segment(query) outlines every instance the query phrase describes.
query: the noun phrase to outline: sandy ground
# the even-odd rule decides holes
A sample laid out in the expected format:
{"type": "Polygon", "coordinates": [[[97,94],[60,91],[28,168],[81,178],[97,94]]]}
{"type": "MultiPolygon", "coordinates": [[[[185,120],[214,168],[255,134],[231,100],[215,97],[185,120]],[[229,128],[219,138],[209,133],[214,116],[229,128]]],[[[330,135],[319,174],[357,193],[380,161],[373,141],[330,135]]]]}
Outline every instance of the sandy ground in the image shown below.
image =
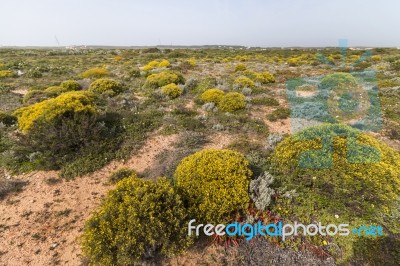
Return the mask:
{"type": "Polygon", "coordinates": [[[107,177],[114,171],[122,167],[128,167],[140,172],[153,163],[157,154],[171,145],[177,135],[151,137],[137,155],[124,162],[112,162],[102,169],[92,174],[69,181],[62,180],[52,184],[49,180],[55,180],[58,172],[36,172],[16,177],[30,182],[21,193],[8,196],[0,202],[0,266],[41,265],[81,265],[81,254],[79,240],[85,221],[93,210],[100,204],[101,200],[113,186],[107,185],[107,177]]]}

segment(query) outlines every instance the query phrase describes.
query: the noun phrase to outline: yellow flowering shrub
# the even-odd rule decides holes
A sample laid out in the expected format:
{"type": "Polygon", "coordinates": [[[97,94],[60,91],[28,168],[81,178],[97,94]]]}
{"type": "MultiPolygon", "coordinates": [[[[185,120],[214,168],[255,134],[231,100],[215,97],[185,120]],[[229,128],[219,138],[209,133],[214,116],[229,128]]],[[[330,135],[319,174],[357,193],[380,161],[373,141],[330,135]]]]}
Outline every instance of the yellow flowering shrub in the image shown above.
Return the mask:
{"type": "Polygon", "coordinates": [[[233,83],[235,84],[234,85],[240,88],[248,87],[249,88],[254,88],[255,86],[254,82],[249,78],[244,76],[243,76],[236,78],[233,83]]]}
{"type": "Polygon", "coordinates": [[[243,94],[236,92],[229,92],[223,96],[218,105],[218,107],[221,111],[226,112],[232,112],[237,110],[244,109],[246,106],[245,97],[243,94]]]}
{"type": "Polygon", "coordinates": [[[243,64],[239,64],[235,66],[235,72],[244,71],[247,69],[245,65],[243,64]]]}
{"type": "Polygon", "coordinates": [[[52,86],[45,89],[45,92],[49,93],[50,95],[54,94],[52,95],[58,95],[67,91],[68,90],[60,86],[52,86]]]}
{"type": "Polygon", "coordinates": [[[86,71],[81,74],[81,77],[84,78],[101,78],[110,74],[108,70],[104,68],[100,67],[96,67],[98,68],[93,68],[86,71]]]}
{"type": "Polygon", "coordinates": [[[158,65],[159,68],[163,68],[170,67],[171,65],[169,61],[165,59],[161,61],[158,65]]]}
{"type": "Polygon", "coordinates": [[[249,180],[252,173],[249,169],[249,164],[243,155],[237,152],[225,149],[220,150],[216,149],[204,149],[185,158],[181,161],[176,170],[174,176],[176,185],[179,191],[187,202],[189,207],[189,213],[201,223],[222,223],[224,218],[228,218],[233,213],[247,209],[250,200],[248,193],[249,180]]]}
{"type": "Polygon", "coordinates": [[[168,84],[162,87],[161,86],[161,91],[163,94],[164,95],[172,99],[179,97],[183,93],[183,89],[179,87],[179,86],[174,83],[170,83],[172,84],[168,84]]]}
{"type": "Polygon", "coordinates": [[[190,58],[185,61],[191,66],[194,67],[197,65],[196,59],[193,57],[190,58]]]}
{"type": "Polygon", "coordinates": [[[6,70],[0,70],[0,78],[14,77],[15,75],[16,74],[12,71],[6,70]]]}
{"type": "Polygon", "coordinates": [[[66,92],[55,98],[50,99],[25,107],[16,110],[14,114],[18,119],[18,124],[19,128],[23,133],[27,133],[34,125],[37,121],[49,122],[67,113],[73,112],[74,113],[83,112],[94,113],[97,111],[93,105],[94,98],[93,94],[86,92],[74,92],[66,92]]]}
{"type": "Polygon", "coordinates": [[[145,71],[149,71],[154,69],[157,68],[160,62],[156,60],[152,60],[154,61],[151,61],[144,66],[143,69],[145,71]]]}
{"type": "Polygon", "coordinates": [[[148,76],[144,85],[145,87],[154,88],[162,87],[171,83],[179,84],[183,84],[185,81],[182,75],[175,72],[169,71],[164,71],[156,74],[152,74],[148,76]]]}
{"type": "Polygon", "coordinates": [[[113,96],[122,92],[125,90],[124,86],[118,82],[112,79],[102,78],[104,79],[98,79],[91,83],[88,90],[94,93],[101,94],[106,94],[112,96],[113,96]]]}
{"type": "Polygon", "coordinates": [[[223,98],[225,93],[222,90],[215,88],[211,89],[209,89],[202,93],[200,98],[205,102],[212,102],[216,104],[219,104],[222,99],[223,98]]]}
{"type": "Polygon", "coordinates": [[[82,247],[84,254],[88,256],[92,265],[134,265],[143,258],[160,254],[168,256],[181,252],[192,243],[187,234],[187,217],[186,210],[180,197],[166,178],[160,178],[156,181],[144,180],[133,176],[124,179],[116,184],[116,188],[109,193],[99,209],[86,222],[82,239],[82,247]]]}
{"type": "Polygon", "coordinates": [[[275,81],[275,77],[270,73],[266,71],[258,73],[257,73],[255,77],[255,81],[260,83],[263,84],[274,83],[275,81]]]}
{"type": "MultiPolygon", "coordinates": [[[[338,223],[337,215],[341,222],[349,223],[352,228],[363,225],[379,225],[385,228],[387,234],[394,233],[400,233],[400,225],[398,221],[400,214],[398,207],[400,203],[400,154],[385,144],[380,142],[371,136],[348,126],[336,124],[330,124],[308,128],[285,139],[277,147],[271,157],[271,163],[276,172],[277,182],[289,190],[295,189],[298,196],[292,199],[278,198],[277,203],[277,210],[282,207],[288,210],[284,217],[288,219],[296,219],[305,224],[316,221],[326,225],[330,223],[338,223]],[[314,165],[306,164],[313,161],[314,165]],[[332,145],[328,144],[333,140],[332,145]]],[[[344,254],[344,259],[352,256],[353,244],[356,240],[353,234],[346,237],[333,237],[332,241],[339,245],[344,254]]]]}

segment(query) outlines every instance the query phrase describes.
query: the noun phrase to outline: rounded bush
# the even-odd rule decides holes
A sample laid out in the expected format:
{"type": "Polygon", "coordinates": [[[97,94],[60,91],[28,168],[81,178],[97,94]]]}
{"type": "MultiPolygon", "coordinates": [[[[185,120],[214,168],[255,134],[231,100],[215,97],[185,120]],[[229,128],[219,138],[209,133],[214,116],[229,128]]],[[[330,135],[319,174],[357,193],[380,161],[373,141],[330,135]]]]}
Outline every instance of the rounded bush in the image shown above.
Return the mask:
{"type": "Polygon", "coordinates": [[[179,163],[174,175],[177,188],[187,202],[189,207],[189,213],[200,222],[209,223],[220,223],[231,214],[248,208],[249,200],[248,189],[250,177],[252,173],[248,166],[249,164],[243,155],[234,151],[224,149],[220,150],[214,149],[204,149],[185,158],[179,163]]]}
{"type": "Polygon", "coordinates": [[[82,87],[77,81],[73,80],[68,80],[63,82],[59,85],[67,91],[74,91],[81,90],[82,88],[82,87]]]}
{"type": "Polygon", "coordinates": [[[212,102],[216,104],[220,104],[219,103],[222,99],[223,98],[225,93],[222,90],[214,88],[215,89],[209,89],[202,93],[201,96],[201,100],[203,100],[205,102],[212,102]]]}
{"type": "Polygon", "coordinates": [[[26,104],[32,104],[40,102],[49,98],[52,98],[50,97],[55,95],[42,90],[31,90],[26,94],[24,95],[23,99],[23,103],[26,104]]]}
{"type": "Polygon", "coordinates": [[[98,67],[97,68],[93,68],[86,71],[81,74],[81,77],[84,78],[101,78],[110,74],[108,70],[104,68],[98,67]]]}
{"type": "Polygon", "coordinates": [[[124,91],[124,89],[123,85],[116,81],[112,79],[108,79],[104,78],[105,79],[100,79],[96,80],[90,84],[89,89],[91,92],[99,94],[106,94],[112,96],[113,96],[120,93],[124,91]]]}
{"type": "Polygon", "coordinates": [[[85,112],[90,113],[94,113],[97,111],[93,105],[94,98],[92,93],[86,92],[67,92],[55,98],[46,100],[26,107],[23,107],[15,111],[14,114],[18,119],[18,125],[20,130],[24,133],[28,132],[32,128],[36,122],[49,122],[56,118],[68,113],[80,113],[85,112]]]}
{"type": "Polygon", "coordinates": [[[158,67],[160,63],[159,61],[155,60],[152,61],[146,64],[143,68],[144,71],[149,71],[154,69],[158,67]]]}
{"type": "Polygon", "coordinates": [[[57,86],[50,86],[52,87],[48,87],[45,91],[47,93],[49,93],[49,95],[57,95],[61,94],[68,91],[66,90],[68,89],[63,88],[65,87],[57,86]]]}
{"type": "Polygon", "coordinates": [[[245,98],[246,97],[242,94],[237,92],[229,92],[222,98],[218,106],[221,111],[226,112],[232,112],[237,110],[244,109],[246,105],[245,98]]]}
{"type": "Polygon", "coordinates": [[[263,84],[274,83],[275,81],[275,77],[270,73],[266,71],[265,72],[261,72],[256,74],[255,79],[255,81],[260,83],[263,84]]]}
{"type": "Polygon", "coordinates": [[[186,210],[180,197],[165,178],[161,178],[156,181],[143,180],[133,176],[119,182],[114,190],[110,191],[100,208],[86,223],[82,239],[82,249],[94,265],[134,265],[140,260],[157,254],[172,255],[180,252],[190,245],[191,241],[187,235],[187,221],[186,210]]]}
{"type": "Polygon", "coordinates": [[[254,82],[250,79],[248,77],[242,76],[243,77],[239,77],[234,80],[234,85],[238,87],[238,88],[242,88],[246,87],[250,88],[254,88],[255,86],[254,82]]]}
{"type": "Polygon", "coordinates": [[[161,86],[161,91],[163,94],[164,95],[172,99],[174,99],[178,97],[183,94],[183,89],[182,89],[177,85],[175,83],[171,83],[171,84],[166,85],[162,87],[161,86]]]}
{"type": "Polygon", "coordinates": [[[172,83],[179,84],[184,84],[185,82],[183,76],[177,73],[169,71],[165,71],[158,73],[149,75],[147,78],[144,86],[146,87],[155,88],[161,87],[172,83]]]}
{"type": "Polygon", "coordinates": [[[169,61],[165,59],[161,61],[158,65],[159,68],[163,68],[170,67],[171,65],[169,61]]]}
{"type": "Polygon", "coordinates": [[[347,73],[336,73],[328,75],[321,80],[320,86],[323,88],[333,88],[343,86],[353,85],[353,86],[357,84],[356,80],[351,74],[347,73]]]}
{"type": "Polygon", "coordinates": [[[236,72],[243,71],[247,70],[246,66],[243,64],[238,64],[237,66],[236,64],[235,71],[236,72]]]}
{"type": "MultiPolygon", "coordinates": [[[[400,155],[385,144],[381,143],[371,136],[347,126],[336,124],[332,124],[308,128],[285,139],[277,146],[271,157],[271,163],[276,172],[276,182],[288,189],[296,189],[298,196],[293,199],[278,197],[277,208],[284,208],[288,211],[284,215],[286,219],[296,220],[305,224],[312,222],[320,222],[325,225],[338,222],[337,217],[353,226],[377,224],[385,228],[386,232],[400,233],[400,225],[398,221],[400,215],[398,207],[400,203],[400,155]]],[[[352,246],[355,240],[354,234],[346,237],[334,237],[334,241],[345,252],[345,256],[351,256],[352,246]]]]}
{"type": "Polygon", "coordinates": [[[13,71],[5,70],[0,70],[0,78],[2,78],[15,77],[15,73],[13,71]]]}

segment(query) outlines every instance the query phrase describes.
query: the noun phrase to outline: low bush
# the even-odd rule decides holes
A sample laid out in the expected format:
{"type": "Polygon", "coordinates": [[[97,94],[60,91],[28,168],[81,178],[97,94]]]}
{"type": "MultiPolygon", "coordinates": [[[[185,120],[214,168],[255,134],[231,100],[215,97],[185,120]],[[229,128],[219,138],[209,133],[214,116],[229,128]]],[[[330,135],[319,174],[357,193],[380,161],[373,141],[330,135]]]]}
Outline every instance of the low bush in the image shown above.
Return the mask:
{"type": "Polygon", "coordinates": [[[189,213],[200,222],[209,223],[221,223],[233,213],[247,209],[249,202],[248,188],[251,172],[248,167],[248,162],[243,155],[235,151],[227,150],[206,149],[195,153],[183,159],[178,166],[174,176],[176,185],[179,191],[187,202],[189,209],[189,213]]]}
{"type": "Polygon", "coordinates": [[[0,125],[1,123],[7,126],[10,126],[16,124],[17,120],[17,118],[13,115],[0,111],[0,125]]]}
{"type": "Polygon", "coordinates": [[[160,178],[156,181],[143,180],[133,176],[124,179],[118,183],[116,188],[109,193],[99,210],[94,213],[86,223],[82,239],[82,249],[93,265],[134,265],[141,260],[153,258],[157,255],[169,256],[181,252],[192,243],[187,234],[187,217],[186,210],[180,197],[165,178],[160,178]]]}
{"type": "Polygon", "coordinates": [[[43,101],[30,106],[20,108],[14,112],[14,115],[17,116],[19,129],[23,132],[26,133],[33,127],[35,123],[40,122],[49,122],[63,115],[67,115],[71,113],[96,113],[96,110],[93,104],[94,97],[93,94],[86,92],[69,92],[61,95],[56,98],[43,101]]]}
{"type": "Polygon", "coordinates": [[[179,84],[184,84],[185,80],[181,74],[170,71],[164,71],[156,74],[152,74],[148,76],[144,85],[145,87],[152,88],[156,88],[164,86],[172,83],[179,84]]]}
{"type": "Polygon", "coordinates": [[[270,73],[266,71],[265,72],[261,72],[256,74],[255,79],[255,81],[260,83],[263,84],[274,83],[275,81],[275,77],[270,73]]]}
{"type": "Polygon", "coordinates": [[[235,66],[235,72],[243,71],[247,70],[246,66],[243,64],[239,64],[235,66]]]}
{"type": "Polygon", "coordinates": [[[235,79],[233,83],[235,87],[240,88],[248,87],[249,88],[254,88],[255,86],[254,82],[250,79],[247,77],[243,76],[235,79]]]}
{"type": "Polygon", "coordinates": [[[45,100],[50,98],[55,95],[47,92],[43,90],[31,90],[26,94],[24,95],[23,100],[22,100],[24,104],[28,104],[29,105],[37,103],[45,100]]]}
{"type": "Polygon", "coordinates": [[[67,89],[63,87],[59,86],[50,86],[52,87],[48,87],[45,91],[49,95],[59,95],[65,92],[67,92],[67,89]]]}
{"type": "Polygon", "coordinates": [[[82,87],[77,81],[73,80],[68,80],[63,82],[59,85],[67,91],[74,91],[81,90],[82,88],[82,87]]]}
{"type": "Polygon", "coordinates": [[[0,78],[5,78],[14,77],[16,76],[14,72],[13,71],[5,70],[0,70],[0,78]]]}
{"type": "Polygon", "coordinates": [[[115,184],[124,179],[129,177],[134,176],[136,175],[134,170],[126,168],[122,168],[112,173],[108,178],[109,182],[113,184],[115,184]]]}
{"type": "Polygon", "coordinates": [[[274,98],[268,97],[256,97],[251,100],[251,102],[253,105],[257,105],[274,106],[279,106],[279,101],[274,98]]]}
{"type": "Polygon", "coordinates": [[[268,120],[274,122],[281,119],[285,119],[289,117],[290,115],[290,109],[281,107],[279,108],[278,108],[271,113],[267,115],[268,120]]]}
{"type": "MultiPolygon", "coordinates": [[[[274,208],[278,213],[280,209],[286,209],[285,213],[281,212],[284,218],[291,221],[295,220],[304,224],[321,222],[323,224],[337,223],[337,217],[353,226],[377,224],[385,228],[385,235],[400,233],[400,225],[398,221],[400,214],[398,210],[400,187],[400,154],[385,144],[362,132],[344,125],[332,124],[313,127],[307,129],[285,139],[279,143],[271,157],[271,165],[275,172],[276,186],[283,186],[289,189],[296,189],[298,196],[292,199],[278,198],[274,208]]],[[[329,241],[340,248],[342,255],[337,254],[331,249],[332,255],[338,255],[340,260],[347,259],[353,255],[353,244],[359,239],[354,233],[344,237],[332,236],[329,241]]],[[[315,237],[308,240],[317,245],[323,245],[321,237],[315,237]]]]}
{"type": "Polygon", "coordinates": [[[224,96],[225,93],[222,90],[214,88],[215,89],[209,89],[202,93],[200,98],[201,98],[202,101],[207,102],[212,102],[218,105],[224,96]]]}
{"type": "Polygon", "coordinates": [[[232,112],[237,110],[244,109],[246,106],[245,97],[243,94],[236,92],[229,92],[221,99],[219,104],[218,106],[221,111],[226,112],[232,112]]]}
{"type": "Polygon", "coordinates": [[[111,96],[114,96],[124,91],[125,87],[120,83],[112,79],[102,78],[104,79],[98,79],[91,83],[88,90],[91,92],[98,94],[103,94],[111,96]]]}
{"type": "Polygon", "coordinates": [[[172,83],[161,87],[161,90],[162,94],[166,96],[171,99],[174,99],[178,97],[183,94],[183,89],[179,87],[179,86],[174,83],[172,83]]]}
{"type": "Polygon", "coordinates": [[[110,74],[108,70],[104,68],[98,67],[97,68],[93,68],[88,70],[84,72],[80,75],[83,78],[96,78],[96,79],[104,77],[109,75],[110,74]]]}

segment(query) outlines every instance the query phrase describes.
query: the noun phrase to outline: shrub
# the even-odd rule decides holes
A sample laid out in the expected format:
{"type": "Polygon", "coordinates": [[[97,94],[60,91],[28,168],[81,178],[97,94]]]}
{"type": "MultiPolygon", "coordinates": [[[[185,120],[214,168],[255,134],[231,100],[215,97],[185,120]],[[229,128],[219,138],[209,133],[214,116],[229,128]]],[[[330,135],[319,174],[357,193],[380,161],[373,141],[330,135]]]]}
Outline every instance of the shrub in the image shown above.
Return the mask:
{"type": "Polygon", "coordinates": [[[342,73],[338,72],[340,73],[336,73],[328,75],[321,80],[320,86],[323,88],[333,88],[343,86],[347,86],[351,85],[352,86],[357,84],[356,80],[351,74],[347,73],[342,73]]]}
{"type": "Polygon", "coordinates": [[[275,81],[275,77],[270,73],[266,71],[265,72],[257,73],[255,79],[255,81],[260,83],[263,84],[274,83],[275,81]]]}
{"type": "Polygon", "coordinates": [[[122,168],[112,173],[108,178],[109,182],[113,184],[115,184],[124,179],[132,176],[136,175],[134,170],[126,168],[122,168]]]}
{"type": "Polygon", "coordinates": [[[59,85],[67,91],[74,91],[81,90],[82,88],[81,86],[77,81],[73,80],[68,80],[63,82],[59,85]]]}
{"type": "Polygon", "coordinates": [[[177,188],[181,192],[189,207],[189,212],[201,222],[214,223],[220,223],[225,218],[235,212],[247,209],[249,201],[248,189],[251,172],[248,167],[248,162],[243,155],[237,152],[229,150],[205,149],[189,156],[183,159],[178,166],[175,172],[175,179],[177,188]]]}
{"type": "Polygon", "coordinates": [[[245,98],[246,97],[242,94],[237,92],[229,92],[222,98],[218,106],[221,111],[226,112],[232,112],[240,109],[244,109],[246,105],[245,98]]]}
{"type": "Polygon", "coordinates": [[[17,118],[14,116],[10,114],[0,111],[0,123],[2,123],[7,126],[10,126],[16,124],[17,118]]]}
{"type": "Polygon", "coordinates": [[[52,87],[48,87],[45,91],[49,95],[58,95],[63,93],[67,91],[68,90],[60,86],[50,86],[52,87]]]}
{"type": "Polygon", "coordinates": [[[235,71],[235,72],[244,71],[247,69],[245,65],[243,64],[238,64],[237,66],[236,64],[235,71]]]}
{"type": "Polygon", "coordinates": [[[187,235],[187,220],[186,211],[180,198],[168,181],[164,178],[160,178],[156,181],[143,180],[133,176],[119,182],[115,190],[111,190],[98,211],[94,213],[86,223],[82,239],[82,249],[94,265],[135,265],[139,260],[152,257],[158,254],[169,256],[180,252],[190,245],[191,241],[187,235]]]}
{"type": "Polygon", "coordinates": [[[84,78],[101,78],[110,74],[108,70],[104,68],[98,67],[97,68],[93,68],[86,71],[81,74],[81,77],[84,78]]]}
{"type": "Polygon", "coordinates": [[[165,59],[161,61],[158,65],[159,68],[163,68],[170,67],[171,65],[169,61],[165,59]]]}
{"type": "Polygon", "coordinates": [[[249,188],[249,194],[252,201],[253,201],[256,208],[263,211],[266,211],[272,201],[272,195],[273,197],[275,193],[275,189],[271,188],[271,184],[273,184],[274,178],[270,173],[266,172],[265,172],[253,180],[251,180],[249,188]]]}
{"type": "Polygon", "coordinates": [[[234,80],[234,85],[239,88],[247,87],[250,88],[254,88],[255,86],[254,82],[250,79],[248,77],[242,76],[243,77],[239,77],[234,80]]]}
{"type": "Polygon", "coordinates": [[[196,90],[200,92],[203,92],[208,89],[214,88],[218,84],[216,78],[214,77],[209,77],[202,79],[198,84],[196,90]]]}
{"type": "Polygon", "coordinates": [[[20,108],[14,112],[18,119],[18,125],[20,130],[25,133],[29,131],[33,127],[36,122],[42,121],[47,122],[52,120],[60,116],[73,112],[95,113],[97,111],[93,105],[94,98],[92,94],[87,92],[67,92],[53,99],[48,99],[30,106],[20,108]]]}
{"type": "Polygon", "coordinates": [[[273,122],[278,120],[281,119],[285,119],[289,117],[290,115],[290,109],[281,107],[279,108],[278,108],[271,113],[267,115],[268,120],[273,122]]]}
{"type": "Polygon", "coordinates": [[[164,71],[156,74],[152,74],[149,76],[147,78],[144,86],[147,87],[152,88],[156,88],[161,87],[167,85],[171,83],[180,84],[184,84],[185,82],[183,76],[177,73],[169,71],[164,71]]]}
{"type": "MultiPolygon", "coordinates": [[[[294,219],[304,224],[312,222],[320,222],[324,224],[337,223],[336,215],[353,226],[377,224],[385,228],[386,233],[399,233],[400,229],[398,208],[400,188],[400,155],[389,147],[370,136],[355,129],[342,125],[334,124],[308,128],[291,136],[280,142],[271,157],[271,164],[276,171],[275,175],[277,183],[290,189],[296,189],[299,195],[291,200],[278,197],[276,208],[286,208],[288,212],[282,215],[288,219],[294,219]],[[327,145],[331,140],[333,146],[327,145]]],[[[346,237],[333,237],[332,241],[340,247],[344,254],[345,259],[352,255],[352,246],[357,237],[351,234],[346,237]]],[[[321,245],[316,238],[313,243],[321,245]]]]}
{"type": "Polygon", "coordinates": [[[0,70],[0,78],[2,78],[15,77],[15,73],[13,71],[5,70],[0,70]]]}
{"type": "Polygon", "coordinates": [[[212,102],[218,105],[224,96],[225,93],[222,90],[214,88],[215,89],[209,89],[202,93],[201,96],[201,100],[203,100],[205,102],[212,102]]]}
{"type": "Polygon", "coordinates": [[[177,85],[174,83],[172,83],[161,87],[161,91],[163,94],[164,95],[172,99],[174,99],[178,97],[183,94],[183,89],[182,89],[177,85]]]}
{"type": "Polygon", "coordinates": [[[279,101],[274,98],[268,97],[256,97],[258,98],[253,98],[251,101],[252,104],[257,105],[275,106],[279,106],[279,101]]]}
{"type": "Polygon", "coordinates": [[[23,103],[28,104],[32,104],[40,102],[47,99],[51,97],[51,93],[45,92],[47,91],[37,90],[32,90],[25,94],[23,98],[23,103]]]}
{"type": "Polygon", "coordinates": [[[149,71],[154,69],[158,67],[160,62],[156,60],[154,60],[150,62],[143,67],[144,72],[145,71],[149,71]]]}
{"type": "Polygon", "coordinates": [[[98,79],[91,83],[88,90],[95,93],[100,94],[106,94],[110,96],[113,96],[122,92],[125,90],[124,86],[118,82],[112,79],[102,78],[104,79],[98,79]]]}

